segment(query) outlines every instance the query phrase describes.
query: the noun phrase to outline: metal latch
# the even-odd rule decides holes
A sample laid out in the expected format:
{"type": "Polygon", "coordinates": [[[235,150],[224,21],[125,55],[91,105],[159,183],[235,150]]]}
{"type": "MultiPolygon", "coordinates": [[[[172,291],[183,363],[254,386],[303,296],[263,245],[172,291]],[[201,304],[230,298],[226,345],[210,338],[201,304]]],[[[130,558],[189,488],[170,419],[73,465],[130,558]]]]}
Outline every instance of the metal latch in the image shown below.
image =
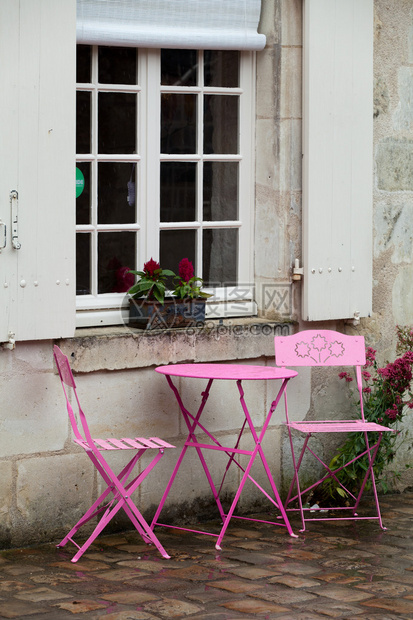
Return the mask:
{"type": "Polygon", "coordinates": [[[10,197],[12,220],[12,245],[14,249],[18,250],[22,247],[18,237],[18,193],[15,189],[10,192],[10,197]]]}
{"type": "Polygon", "coordinates": [[[7,238],[6,235],[6,224],[0,220],[0,251],[6,247],[7,238]]]}

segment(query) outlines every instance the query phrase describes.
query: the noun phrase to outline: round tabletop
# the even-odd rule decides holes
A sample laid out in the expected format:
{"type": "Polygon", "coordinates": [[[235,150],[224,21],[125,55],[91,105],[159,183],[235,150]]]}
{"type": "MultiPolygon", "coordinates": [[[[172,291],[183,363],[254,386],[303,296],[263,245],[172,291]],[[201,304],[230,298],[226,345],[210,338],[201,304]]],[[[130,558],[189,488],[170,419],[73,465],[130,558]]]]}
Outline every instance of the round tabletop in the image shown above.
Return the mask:
{"type": "Polygon", "coordinates": [[[193,363],[191,364],[173,364],[164,366],[160,366],[155,369],[159,373],[170,376],[211,379],[242,380],[262,380],[289,379],[298,375],[297,371],[291,369],[274,367],[251,365],[216,363],[193,363]]]}

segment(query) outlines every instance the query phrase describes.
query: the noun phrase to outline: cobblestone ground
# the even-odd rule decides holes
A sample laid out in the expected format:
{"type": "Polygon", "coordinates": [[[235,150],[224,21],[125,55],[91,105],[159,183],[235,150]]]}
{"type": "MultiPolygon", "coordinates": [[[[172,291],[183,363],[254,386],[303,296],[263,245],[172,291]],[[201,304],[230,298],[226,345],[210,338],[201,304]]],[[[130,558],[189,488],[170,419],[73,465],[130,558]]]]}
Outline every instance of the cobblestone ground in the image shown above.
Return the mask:
{"type": "MultiPolygon", "coordinates": [[[[304,620],[335,618],[374,620],[413,619],[413,494],[384,496],[381,502],[383,519],[388,531],[382,532],[375,521],[313,523],[296,539],[289,537],[285,528],[239,520],[232,521],[220,552],[214,549],[215,538],[161,528],[157,529],[158,536],[171,556],[170,560],[163,559],[156,550],[143,544],[135,532],[100,537],[76,565],[70,562],[73,546],[58,550],[52,544],[0,552],[0,618],[61,620],[83,618],[113,620],[143,620],[187,618],[208,620],[265,619],[304,620]]],[[[296,534],[300,526],[295,516],[291,521],[296,534]]],[[[208,523],[208,529],[217,531],[219,523],[208,523]]]]}

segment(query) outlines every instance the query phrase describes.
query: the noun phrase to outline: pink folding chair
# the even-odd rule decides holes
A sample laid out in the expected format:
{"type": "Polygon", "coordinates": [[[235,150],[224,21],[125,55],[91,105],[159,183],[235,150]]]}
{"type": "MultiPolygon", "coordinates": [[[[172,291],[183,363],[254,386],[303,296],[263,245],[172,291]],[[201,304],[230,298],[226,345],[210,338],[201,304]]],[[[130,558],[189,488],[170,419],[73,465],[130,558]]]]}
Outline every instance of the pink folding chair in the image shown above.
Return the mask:
{"type": "Polygon", "coordinates": [[[115,439],[114,438],[104,439],[92,438],[85,415],[80,404],[73,375],[67,358],[58,347],[54,345],[54,356],[60,377],[67,405],[67,409],[74,434],[74,442],[83,448],[107,485],[104,491],[76,524],[56,547],[63,547],[69,540],[79,549],[71,561],[76,562],[122,507],[144,541],[155,545],[164,558],[170,557],[165,550],[130,497],[163,456],[164,450],[176,447],[157,437],[144,438],[140,437],[115,439]],[[134,455],[118,475],[115,474],[102,454],[105,450],[109,451],[124,450],[132,450],[134,455]],[[80,546],[72,539],[82,526],[101,513],[101,517],[89,538],[80,546]],[[148,450],[155,450],[156,454],[145,468],[133,478],[133,472],[139,460],[148,450]],[[70,400],[75,400],[84,436],[80,432],[72,405],[70,400]]]}
{"type": "Polygon", "coordinates": [[[364,336],[348,336],[331,330],[309,330],[285,337],[275,337],[275,357],[277,366],[302,367],[316,366],[321,367],[344,366],[355,366],[356,374],[360,418],[343,420],[290,421],[288,413],[287,398],[285,393],[285,410],[294,470],[294,474],[285,504],[285,510],[296,510],[300,512],[302,523],[302,532],[305,531],[305,523],[309,521],[354,519],[377,519],[381,528],[386,529],[382,523],[373,467],[374,461],[384,432],[395,432],[390,428],[365,420],[363,407],[361,370],[366,361],[364,336]],[[314,447],[310,446],[310,437],[324,433],[355,433],[363,433],[366,448],[364,452],[336,469],[331,469],[315,451],[314,447]],[[304,507],[303,497],[330,478],[334,479],[341,487],[353,505],[323,508],[319,506],[304,507]],[[364,478],[360,483],[360,488],[356,496],[338,480],[337,473],[367,454],[368,464],[364,478]],[[326,473],[318,481],[301,490],[299,476],[304,456],[308,451],[323,467],[326,473]],[[371,480],[377,516],[359,516],[357,512],[368,479],[371,480]],[[292,431],[298,431],[306,437],[297,460],[294,448],[292,431]],[[328,517],[328,511],[351,511],[351,515],[343,512],[341,517],[328,517]],[[377,439],[370,447],[368,435],[372,432],[377,433],[377,439]],[[310,512],[317,515],[323,510],[323,516],[306,516],[310,512]],[[298,508],[290,507],[298,501],[298,508]]]}

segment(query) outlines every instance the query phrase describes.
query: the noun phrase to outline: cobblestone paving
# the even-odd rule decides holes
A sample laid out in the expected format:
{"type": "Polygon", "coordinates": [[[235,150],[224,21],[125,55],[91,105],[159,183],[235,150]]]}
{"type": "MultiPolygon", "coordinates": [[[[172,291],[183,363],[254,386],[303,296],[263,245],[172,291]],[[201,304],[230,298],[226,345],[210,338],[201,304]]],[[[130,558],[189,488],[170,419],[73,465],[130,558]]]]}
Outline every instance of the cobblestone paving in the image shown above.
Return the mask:
{"type": "MultiPolygon", "coordinates": [[[[382,532],[375,521],[310,523],[307,531],[296,539],[289,537],[285,528],[248,521],[233,520],[224,539],[222,552],[215,551],[215,538],[162,528],[157,529],[158,536],[171,556],[170,560],[163,559],[156,550],[143,544],[133,531],[100,537],[76,565],[69,561],[74,552],[71,545],[59,550],[52,544],[26,548],[0,551],[0,618],[63,620],[81,618],[113,620],[199,619],[206,620],[266,619],[301,620],[333,619],[372,620],[413,619],[413,493],[383,497],[381,502],[383,521],[389,530],[382,532]]],[[[291,524],[297,534],[300,525],[295,516],[291,524]]],[[[219,523],[208,523],[208,529],[218,531],[219,523]]]]}

